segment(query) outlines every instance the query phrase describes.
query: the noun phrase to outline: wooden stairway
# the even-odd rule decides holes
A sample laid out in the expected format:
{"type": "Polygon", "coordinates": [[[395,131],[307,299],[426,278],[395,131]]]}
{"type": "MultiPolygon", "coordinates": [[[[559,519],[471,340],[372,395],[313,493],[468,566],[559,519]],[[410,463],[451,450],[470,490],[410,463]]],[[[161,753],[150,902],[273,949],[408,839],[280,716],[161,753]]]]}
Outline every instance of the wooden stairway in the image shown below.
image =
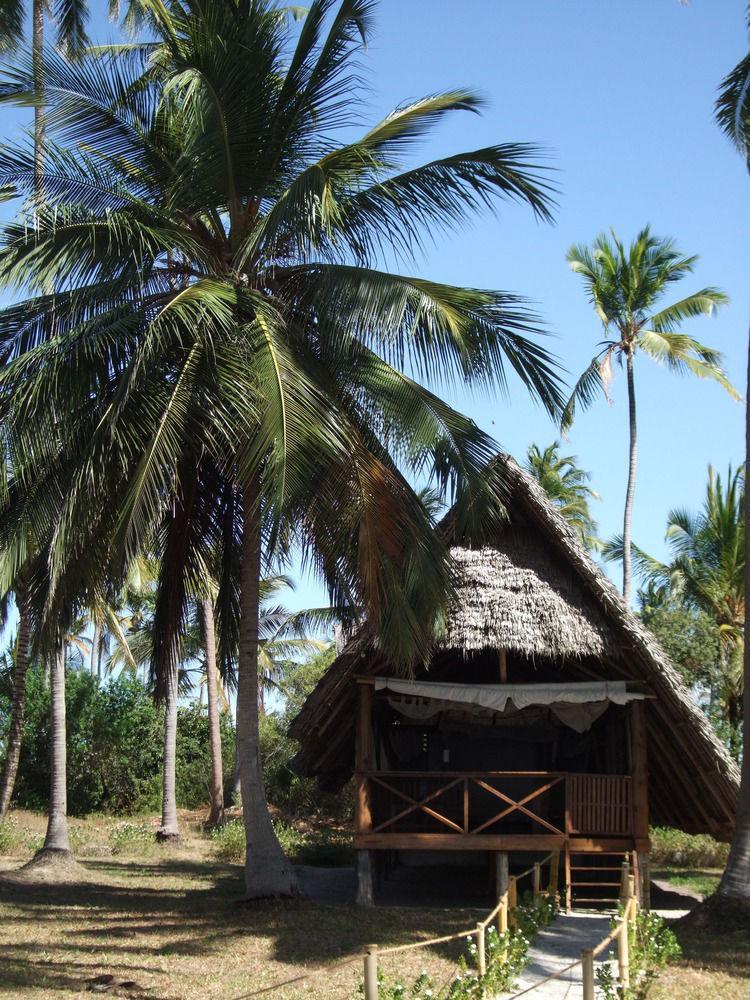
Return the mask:
{"type": "Polygon", "coordinates": [[[609,908],[616,907],[621,892],[622,866],[624,862],[636,863],[635,851],[632,856],[627,852],[590,852],[565,850],[565,863],[566,910],[569,914],[574,906],[609,908]]]}

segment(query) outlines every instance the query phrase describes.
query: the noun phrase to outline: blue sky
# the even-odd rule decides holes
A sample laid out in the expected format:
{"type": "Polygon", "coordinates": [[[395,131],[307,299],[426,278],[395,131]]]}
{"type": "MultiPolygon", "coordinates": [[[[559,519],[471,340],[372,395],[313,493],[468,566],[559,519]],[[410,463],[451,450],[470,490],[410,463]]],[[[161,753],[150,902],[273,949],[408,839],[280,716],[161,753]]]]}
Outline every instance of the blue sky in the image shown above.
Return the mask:
{"type": "MultiPolygon", "coordinates": [[[[515,291],[531,297],[554,338],[550,344],[573,377],[590,361],[601,331],[579,280],[565,265],[566,249],[612,225],[626,241],[648,222],[657,234],[673,236],[682,250],[702,257],[693,280],[685,282],[685,292],[713,283],[728,292],[732,303],[715,318],[691,323],[688,332],[724,353],[730,378],[743,390],[748,324],[747,211],[750,181],[742,161],[712,122],[712,107],[719,80],[748,49],[742,0],[584,0],[381,0],[374,40],[361,59],[372,86],[369,111],[372,121],[400,102],[461,85],[477,89],[489,102],[483,116],[457,115],[421,151],[421,158],[512,140],[535,141],[548,148],[560,190],[555,225],[541,225],[523,207],[510,205],[458,233],[440,239],[413,271],[446,282],[515,291]]],[[[677,378],[642,358],[636,369],[640,431],[640,464],[634,520],[634,540],[657,556],[665,554],[663,535],[666,516],[672,506],[699,506],[709,462],[723,469],[743,458],[743,407],[713,384],[677,378]]],[[[612,389],[613,406],[603,401],[578,419],[565,446],[592,475],[592,486],[602,495],[594,510],[604,538],[620,530],[627,456],[625,383],[619,371],[612,389]]],[[[508,398],[493,398],[445,388],[445,395],[520,459],[531,441],[546,445],[556,437],[556,428],[515,383],[508,398]]],[[[290,604],[318,603],[322,591],[303,581],[290,604]]],[[[97,14],[96,36],[112,36],[112,28],[97,14]]],[[[3,125],[7,135],[19,116],[5,111],[3,125]]]]}

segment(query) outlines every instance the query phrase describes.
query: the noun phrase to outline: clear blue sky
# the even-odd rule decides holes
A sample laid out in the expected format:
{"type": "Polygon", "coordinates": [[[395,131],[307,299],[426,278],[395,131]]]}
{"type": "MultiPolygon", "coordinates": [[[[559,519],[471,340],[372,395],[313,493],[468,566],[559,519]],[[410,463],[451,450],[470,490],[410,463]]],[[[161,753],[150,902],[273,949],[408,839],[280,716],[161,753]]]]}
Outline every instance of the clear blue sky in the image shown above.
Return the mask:
{"type": "MultiPolygon", "coordinates": [[[[458,115],[423,150],[423,158],[504,141],[534,141],[549,147],[560,190],[555,226],[536,224],[528,210],[508,204],[497,218],[483,218],[464,231],[439,240],[415,271],[451,283],[516,291],[532,298],[555,338],[551,345],[574,377],[590,359],[601,331],[579,281],[565,265],[565,252],[572,242],[588,241],[609,225],[627,240],[645,223],[701,258],[694,280],[684,290],[717,284],[731,296],[731,305],[716,318],[691,323],[689,333],[724,352],[729,375],[743,391],[749,313],[747,223],[750,180],[743,164],[713,123],[712,108],[718,82],[748,49],[742,0],[592,0],[382,0],[374,40],[362,60],[372,85],[371,116],[374,120],[398,103],[460,85],[477,89],[489,102],[484,116],[458,115]]],[[[743,458],[743,408],[714,384],[680,379],[642,359],[637,369],[640,440],[640,465],[634,519],[634,540],[657,556],[664,555],[664,521],[671,506],[699,506],[709,462],[722,469],[743,458]]],[[[624,377],[617,373],[611,408],[604,400],[577,420],[566,446],[592,474],[592,484],[603,498],[594,508],[604,538],[619,531],[625,484],[627,438],[624,377]]],[[[452,390],[447,397],[520,459],[531,442],[547,445],[557,434],[547,417],[514,385],[509,399],[480,397],[452,390]]],[[[320,590],[303,583],[290,604],[319,602],[320,590]]],[[[113,30],[97,17],[96,35],[111,36],[113,30]]],[[[4,111],[6,132],[19,118],[4,111]]]]}

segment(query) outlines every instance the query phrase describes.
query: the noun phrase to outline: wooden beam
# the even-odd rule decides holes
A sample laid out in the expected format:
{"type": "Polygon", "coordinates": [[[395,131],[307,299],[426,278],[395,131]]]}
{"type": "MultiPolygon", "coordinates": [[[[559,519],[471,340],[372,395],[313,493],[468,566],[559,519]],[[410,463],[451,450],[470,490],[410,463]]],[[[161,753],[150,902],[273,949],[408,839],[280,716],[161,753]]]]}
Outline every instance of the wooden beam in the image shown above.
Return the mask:
{"type": "Polygon", "coordinates": [[[636,837],[649,838],[648,767],[648,755],[645,704],[639,700],[631,702],[630,714],[631,720],[631,756],[632,790],[633,830],[636,837]]]}
{"type": "Polygon", "coordinates": [[[369,850],[357,850],[357,885],[356,904],[362,906],[374,906],[374,887],[373,872],[374,860],[369,850]]]}
{"type": "Polygon", "coordinates": [[[372,814],[369,779],[362,773],[374,770],[374,741],[372,712],[373,696],[373,686],[361,682],[358,686],[358,695],[355,742],[356,798],[355,830],[360,834],[372,830],[372,814]]]}
{"type": "Polygon", "coordinates": [[[504,684],[508,682],[508,672],[507,651],[501,648],[498,652],[499,666],[500,682],[504,684]]]}

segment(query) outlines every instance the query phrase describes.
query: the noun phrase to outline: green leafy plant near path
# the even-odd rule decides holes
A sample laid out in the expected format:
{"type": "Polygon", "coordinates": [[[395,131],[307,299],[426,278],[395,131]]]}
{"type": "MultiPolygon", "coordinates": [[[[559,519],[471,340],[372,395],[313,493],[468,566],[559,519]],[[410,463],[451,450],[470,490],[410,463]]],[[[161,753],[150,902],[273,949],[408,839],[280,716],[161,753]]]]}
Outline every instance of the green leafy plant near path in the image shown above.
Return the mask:
{"type": "MultiPolygon", "coordinates": [[[[508,992],[514,988],[518,976],[527,963],[530,940],[542,927],[548,926],[559,912],[558,899],[544,896],[535,901],[529,893],[516,911],[516,926],[501,936],[493,925],[487,928],[485,939],[486,974],[482,975],[477,971],[477,945],[474,936],[467,937],[467,956],[460,957],[456,976],[445,986],[437,988],[426,972],[422,972],[410,987],[399,981],[389,983],[381,969],[378,973],[379,995],[384,1000],[478,1000],[508,992]]],[[[360,983],[357,996],[364,996],[364,985],[360,983]]]]}
{"type": "Polygon", "coordinates": [[[628,930],[630,970],[630,986],[624,989],[616,980],[610,963],[604,963],[597,969],[597,984],[603,1000],[645,1000],[652,985],[666,965],[680,957],[681,951],[675,935],[662,918],[651,912],[639,911],[634,923],[629,923],[628,930]]]}

